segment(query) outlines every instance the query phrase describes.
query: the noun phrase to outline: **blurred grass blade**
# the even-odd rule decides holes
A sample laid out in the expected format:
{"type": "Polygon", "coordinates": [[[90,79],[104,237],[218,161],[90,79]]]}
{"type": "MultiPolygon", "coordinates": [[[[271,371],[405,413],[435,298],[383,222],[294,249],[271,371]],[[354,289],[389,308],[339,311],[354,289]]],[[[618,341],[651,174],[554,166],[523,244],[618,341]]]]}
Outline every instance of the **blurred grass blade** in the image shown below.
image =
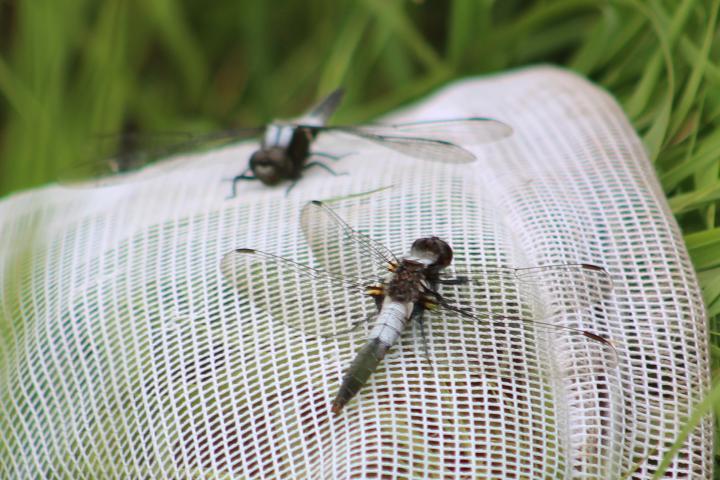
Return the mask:
{"type": "Polygon", "coordinates": [[[155,0],[140,3],[153,20],[159,31],[162,39],[172,53],[183,73],[180,78],[185,81],[185,85],[191,96],[196,96],[200,94],[202,86],[207,75],[207,71],[200,47],[186,23],[183,17],[178,3],[171,0],[155,0]]]}
{"type": "MultiPolygon", "coordinates": [[[[652,10],[645,5],[633,0],[628,2],[647,16],[655,32],[660,44],[660,50],[653,55],[647,66],[643,71],[640,81],[632,96],[625,105],[626,111],[631,118],[638,117],[648,105],[649,99],[655,94],[655,88],[658,83],[661,69],[664,65],[667,76],[667,86],[660,104],[654,111],[654,120],[651,127],[643,137],[650,154],[651,162],[656,159],[664,143],[671,117],[674,89],[674,68],[671,51],[673,25],[676,30],[683,22],[686,15],[679,14],[673,15],[673,21],[669,29],[662,23],[660,14],[663,10],[658,4],[652,10]]],[[[684,4],[686,8],[692,1],[686,0],[684,4]]]]}
{"type": "MultiPolygon", "coordinates": [[[[708,313],[711,318],[720,314],[720,268],[717,268],[703,272],[698,275],[700,281],[703,286],[702,291],[704,301],[708,308],[708,313]]],[[[718,246],[718,250],[720,250],[720,246],[718,246]]]]}
{"type": "Polygon", "coordinates": [[[720,181],[711,178],[713,183],[704,188],[687,193],[674,196],[669,199],[670,207],[675,215],[703,207],[712,202],[720,201],[720,181]]]}
{"type": "Polygon", "coordinates": [[[378,21],[385,23],[395,32],[402,41],[404,45],[408,47],[426,67],[431,70],[438,70],[446,68],[441,59],[435,50],[424,38],[418,31],[401,9],[401,4],[394,1],[372,0],[361,0],[370,12],[374,13],[378,21]]]}
{"type": "Polygon", "coordinates": [[[690,76],[685,83],[685,88],[675,109],[674,115],[674,119],[669,130],[674,133],[680,126],[687,116],[697,99],[702,80],[709,61],[709,56],[713,40],[717,33],[717,24],[718,8],[720,5],[720,0],[713,0],[711,7],[711,11],[708,20],[702,47],[698,55],[694,55],[687,63],[691,66],[690,76]]]}
{"type": "Polygon", "coordinates": [[[652,479],[658,479],[663,478],[674,459],[687,440],[689,436],[698,426],[703,420],[707,420],[709,415],[715,412],[716,414],[720,413],[720,382],[716,382],[709,392],[705,392],[705,396],[702,400],[693,410],[686,422],[679,431],[675,441],[663,457],[662,461],[654,473],[652,479]]]}
{"type": "Polygon", "coordinates": [[[672,16],[668,18],[664,11],[664,7],[658,0],[652,0],[646,5],[634,0],[628,2],[648,17],[660,43],[660,50],[655,52],[647,65],[644,69],[638,86],[633,95],[626,104],[626,110],[631,117],[637,117],[648,105],[655,92],[655,88],[660,81],[661,69],[664,64],[668,79],[670,96],[674,93],[674,64],[672,56],[672,47],[691,11],[696,0],[684,0],[678,9],[672,12],[672,16]],[[666,25],[668,19],[670,24],[666,25]]]}
{"type": "Polygon", "coordinates": [[[494,30],[491,24],[493,0],[453,0],[450,9],[447,45],[447,55],[449,63],[456,69],[460,67],[466,52],[480,46],[474,42],[484,37],[487,32],[494,30]]]}
{"type": "Polygon", "coordinates": [[[703,231],[687,235],[684,238],[691,257],[695,266],[699,271],[720,264],[720,227],[703,231]]]}
{"type": "Polygon", "coordinates": [[[697,147],[697,153],[683,162],[669,169],[660,175],[660,179],[663,186],[666,191],[671,191],[675,189],[680,182],[693,175],[706,171],[712,164],[717,164],[719,160],[718,151],[720,151],[720,129],[716,129],[707,135],[703,137],[702,143],[697,147]]]}
{"type": "Polygon", "coordinates": [[[337,88],[341,85],[348,74],[352,60],[355,56],[356,49],[360,46],[363,35],[368,25],[370,18],[366,10],[355,9],[348,16],[345,25],[337,39],[334,43],[332,49],[320,78],[318,89],[318,96],[337,88]]]}
{"type": "Polygon", "coordinates": [[[25,87],[16,77],[2,57],[0,57],[0,92],[11,107],[16,115],[24,120],[28,118],[28,110],[36,111],[32,116],[37,115],[38,104],[31,93],[25,87]]]}

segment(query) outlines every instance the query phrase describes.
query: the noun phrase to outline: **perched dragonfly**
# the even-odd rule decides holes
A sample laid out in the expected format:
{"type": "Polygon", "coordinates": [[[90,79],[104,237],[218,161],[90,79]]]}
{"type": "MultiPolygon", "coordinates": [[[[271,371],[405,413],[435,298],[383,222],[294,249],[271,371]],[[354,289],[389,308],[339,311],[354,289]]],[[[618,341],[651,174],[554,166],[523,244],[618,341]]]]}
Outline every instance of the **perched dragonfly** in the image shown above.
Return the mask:
{"type": "Polygon", "coordinates": [[[554,340],[563,338],[575,344],[581,340],[590,346],[604,368],[617,357],[610,340],[593,332],[550,323],[549,314],[536,318],[537,304],[549,301],[532,290],[546,286],[554,276],[559,288],[577,286],[594,293],[585,297],[590,312],[612,284],[607,271],[601,267],[583,263],[524,268],[488,268],[473,272],[445,273],[453,258],[453,250],[445,241],[435,236],[415,239],[407,256],[398,257],[382,244],[355,230],[327,205],[314,200],[304,207],[301,218],[302,228],[315,257],[325,268],[319,269],[272,254],[249,248],[236,249],[223,257],[221,269],[226,279],[256,307],[271,313],[274,318],[313,337],[323,340],[340,339],[357,330],[359,325],[374,325],[346,372],[331,409],[336,415],[359,392],[407,327],[414,321],[419,326],[426,356],[431,361],[464,368],[481,368],[484,354],[478,342],[500,332],[511,338],[518,335],[529,338],[544,333],[554,340]],[[427,310],[444,318],[452,324],[448,332],[423,319],[427,310]],[[375,300],[370,311],[361,304],[363,293],[375,300]],[[466,304],[460,302],[464,289],[470,289],[466,304]]]}
{"type": "Polygon", "coordinates": [[[260,135],[260,148],[251,155],[247,168],[241,173],[233,177],[230,198],[236,197],[238,182],[258,180],[269,187],[287,180],[292,181],[291,189],[309,167],[320,167],[332,174],[337,175],[328,165],[312,158],[327,158],[335,160],[341,157],[322,152],[311,152],[312,143],[320,133],[349,134],[415,158],[451,163],[461,163],[475,161],[475,155],[464,147],[492,142],[512,135],[511,127],[499,121],[487,118],[474,117],[392,124],[341,126],[328,126],[327,122],[338,107],[344,92],[339,88],[298,119],[285,121],[275,121],[264,127],[233,129],[199,135],[172,133],[150,135],[110,136],[101,143],[121,141],[126,147],[112,158],[82,163],[63,173],[61,181],[74,181],[88,177],[100,179],[95,185],[114,183],[113,177],[145,166],[156,161],[179,153],[208,150],[260,135]],[[152,145],[146,149],[141,146],[146,143],[152,145]]]}

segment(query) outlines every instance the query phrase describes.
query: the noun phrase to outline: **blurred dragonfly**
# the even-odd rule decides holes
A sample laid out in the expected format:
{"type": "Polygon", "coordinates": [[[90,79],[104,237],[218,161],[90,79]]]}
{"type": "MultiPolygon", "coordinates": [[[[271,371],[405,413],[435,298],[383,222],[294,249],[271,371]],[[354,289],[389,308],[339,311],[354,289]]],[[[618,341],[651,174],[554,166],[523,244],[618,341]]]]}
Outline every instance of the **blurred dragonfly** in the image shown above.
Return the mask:
{"type": "Polygon", "coordinates": [[[75,182],[89,177],[97,179],[95,186],[118,182],[118,174],[130,172],[175,154],[202,151],[227,145],[252,137],[261,137],[260,148],[251,155],[247,168],[231,179],[232,185],[230,199],[236,196],[238,182],[257,180],[269,186],[288,180],[292,181],[290,188],[298,181],[305,170],[314,167],[320,167],[332,174],[337,175],[329,166],[316,159],[324,158],[336,160],[341,157],[322,152],[310,152],[311,145],[319,133],[352,135],[415,158],[450,163],[462,163],[474,161],[476,156],[461,145],[469,146],[492,142],[508,136],[512,133],[511,127],[499,121],[486,118],[474,117],[383,125],[327,126],[327,122],[338,107],[344,92],[339,88],[297,120],[275,121],[264,127],[233,129],[198,135],[178,133],[120,136],[109,136],[98,142],[119,144],[122,149],[111,158],[80,163],[61,175],[61,182],[75,182]],[[145,144],[154,145],[147,148],[141,148],[145,144]]]}
{"type": "MultiPolygon", "coordinates": [[[[615,350],[609,340],[593,332],[550,323],[552,298],[546,299],[536,291],[553,283],[560,289],[575,288],[583,291],[583,303],[572,307],[593,310],[612,284],[606,269],[590,264],[565,264],[528,268],[484,268],[478,271],[449,274],[445,271],[452,261],[453,251],[447,243],[437,237],[418,238],[413,244],[408,255],[399,258],[384,246],[349,226],[326,204],[314,200],[304,207],[301,218],[302,228],[315,257],[326,268],[318,269],[269,253],[247,248],[236,249],[224,256],[220,267],[227,281],[257,308],[269,312],[276,319],[321,341],[341,340],[357,330],[362,325],[373,326],[344,376],[340,389],[332,405],[335,415],[360,391],[404,330],[414,321],[419,326],[425,354],[429,362],[480,371],[487,356],[483,345],[496,349],[495,339],[504,337],[524,344],[543,335],[554,344],[564,338],[575,349],[580,342],[589,347],[593,359],[598,359],[601,370],[616,359],[615,350]],[[426,310],[441,318],[426,323],[424,316],[426,310]],[[367,305],[367,295],[375,301],[367,305]]],[[[513,372],[519,366],[515,364],[508,367],[513,372]]],[[[499,349],[507,351],[510,347],[501,345],[499,349]]]]}

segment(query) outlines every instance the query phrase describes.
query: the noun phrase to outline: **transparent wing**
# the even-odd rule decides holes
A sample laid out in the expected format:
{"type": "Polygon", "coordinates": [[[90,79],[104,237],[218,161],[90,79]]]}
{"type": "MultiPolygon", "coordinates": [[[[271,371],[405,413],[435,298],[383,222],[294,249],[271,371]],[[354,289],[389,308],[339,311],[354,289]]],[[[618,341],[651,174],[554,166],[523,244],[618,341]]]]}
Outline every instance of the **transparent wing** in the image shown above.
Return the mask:
{"type": "MultiPolygon", "coordinates": [[[[149,165],[158,163],[165,158],[182,153],[196,153],[221,147],[262,133],[263,128],[250,128],[220,131],[204,134],[195,134],[179,132],[137,133],[101,135],[93,139],[79,161],[59,173],[58,181],[63,184],[82,187],[96,187],[121,183],[134,178],[129,174],[149,165]]],[[[191,158],[175,159],[164,169],[158,169],[152,173],[158,174],[179,167],[191,158]]]]}
{"type": "Polygon", "coordinates": [[[446,163],[469,163],[476,160],[475,154],[464,148],[450,142],[442,140],[435,140],[418,137],[396,137],[356,132],[348,132],[366,139],[403,154],[417,159],[434,161],[446,163]]]}
{"type": "Polygon", "coordinates": [[[503,292],[520,292],[525,303],[546,310],[552,307],[552,299],[565,295],[574,294],[574,300],[582,309],[599,303],[613,288],[612,278],[605,268],[596,265],[583,263],[555,264],[536,267],[521,268],[503,267],[478,267],[471,271],[443,272],[439,281],[440,285],[453,286],[468,286],[469,290],[455,289],[451,295],[462,297],[454,300],[459,303],[471,300],[476,304],[497,312],[498,304],[503,304],[503,292]],[[473,298],[465,298],[472,291],[473,298]],[[468,292],[463,296],[462,291],[468,292]]]}
{"type": "Polygon", "coordinates": [[[332,116],[339,106],[344,95],[344,90],[340,88],[335,90],[308,111],[298,122],[312,124],[318,126],[325,125],[331,116],[332,116]]]}
{"type": "Polygon", "coordinates": [[[274,319],[310,336],[320,338],[342,337],[352,332],[365,333],[366,320],[376,311],[374,300],[364,294],[366,285],[344,276],[313,268],[276,255],[251,249],[239,249],[228,253],[222,259],[221,270],[226,281],[240,293],[242,299],[249,302],[254,307],[271,314],[274,319]]]}
{"type": "Polygon", "coordinates": [[[439,288],[439,307],[425,324],[427,352],[435,363],[473,370],[496,371],[499,375],[567,372],[571,370],[580,375],[599,374],[617,364],[617,353],[610,340],[584,326],[602,319],[602,300],[612,290],[612,281],[607,271],[597,266],[585,264],[565,264],[522,269],[502,268],[489,268],[481,272],[466,273],[450,279],[442,279],[439,288]],[[546,365],[541,359],[550,356],[558,362],[572,359],[574,365],[546,365]]]}
{"type": "Polygon", "coordinates": [[[490,143],[510,136],[513,130],[510,126],[499,121],[487,118],[473,117],[467,118],[417,122],[388,125],[340,126],[319,128],[318,131],[336,131],[357,136],[415,158],[450,163],[467,163],[475,160],[475,155],[462,147],[490,143]]]}
{"type": "Polygon", "coordinates": [[[329,206],[319,201],[312,201],[305,205],[301,214],[301,224],[305,238],[313,253],[315,261],[325,269],[333,274],[343,276],[359,283],[377,280],[379,275],[386,273],[390,264],[398,262],[397,258],[388,248],[364,234],[355,230],[337,215],[329,206]]]}
{"type": "Polygon", "coordinates": [[[343,127],[353,131],[359,131],[364,133],[384,136],[422,138],[445,141],[463,145],[479,145],[494,142],[512,135],[512,127],[500,121],[488,118],[478,117],[468,117],[468,118],[433,120],[384,125],[368,125],[352,127],[343,127]]]}

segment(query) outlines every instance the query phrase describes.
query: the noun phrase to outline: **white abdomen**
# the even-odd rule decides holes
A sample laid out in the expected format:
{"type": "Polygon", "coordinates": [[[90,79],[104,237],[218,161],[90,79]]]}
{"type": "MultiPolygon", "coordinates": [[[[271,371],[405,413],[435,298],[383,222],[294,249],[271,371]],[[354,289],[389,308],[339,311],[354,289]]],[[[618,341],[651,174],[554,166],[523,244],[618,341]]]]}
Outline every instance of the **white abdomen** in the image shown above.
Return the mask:
{"type": "Polygon", "coordinates": [[[412,304],[393,301],[387,297],[377,318],[377,322],[369,336],[370,341],[376,339],[388,348],[395,344],[406,326],[412,310],[412,304]]]}

